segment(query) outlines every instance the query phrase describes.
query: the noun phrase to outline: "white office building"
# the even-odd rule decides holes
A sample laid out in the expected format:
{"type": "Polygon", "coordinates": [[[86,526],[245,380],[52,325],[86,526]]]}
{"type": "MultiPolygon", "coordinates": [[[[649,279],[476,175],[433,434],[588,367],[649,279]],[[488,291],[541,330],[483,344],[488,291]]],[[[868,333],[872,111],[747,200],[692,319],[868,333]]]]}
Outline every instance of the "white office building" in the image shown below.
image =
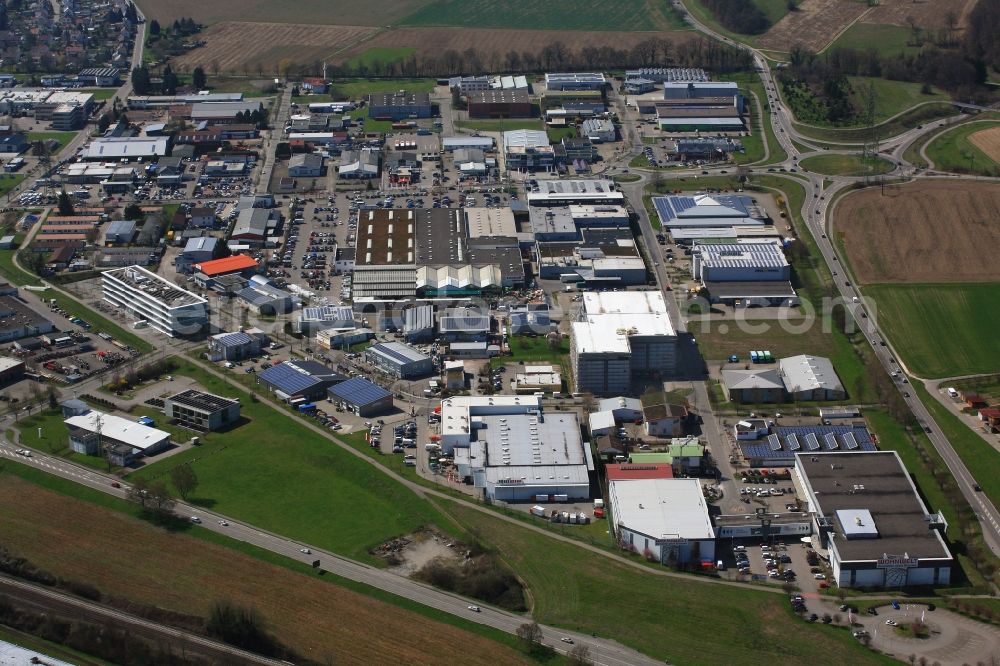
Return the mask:
{"type": "Polygon", "coordinates": [[[630,392],[634,380],[641,377],[660,378],[676,371],[677,347],[677,335],[668,315],[662,293],[658,291],[624,292],[589,292],[584,295],[584,309],[580,320],[572,323],[571,333],[572,337],[571,355],[578,391],[607,395],[616,395],[630,392]]]}
{"type": "Polygon", "coordinates": [[[198,334],[208,322],[209,309],[207,300],[198,295],[183,289],[155,274],[139,266],[129,266],[102,272],[103,299],[115,307],[125,310],[137,319],[146,321],[148,326],[173,337],[198,334]]]}

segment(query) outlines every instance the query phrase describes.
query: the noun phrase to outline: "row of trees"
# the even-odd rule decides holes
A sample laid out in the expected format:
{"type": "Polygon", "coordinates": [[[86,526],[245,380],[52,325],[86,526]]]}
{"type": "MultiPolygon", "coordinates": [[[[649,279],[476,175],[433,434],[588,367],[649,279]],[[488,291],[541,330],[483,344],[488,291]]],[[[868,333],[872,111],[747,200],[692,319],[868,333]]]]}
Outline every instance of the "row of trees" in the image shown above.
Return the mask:
{"type": "Polygon", "coordinates": [[[708,9],[722,26],[734,32],[750,35],[757,35],[766,32],[772,25],[767,16],[753,0],[701,0],[702,4],[708,9]]]}
{"type": "Polygon", "coordinates": [[[174,95],[180,83],[178,77],[173,71],[169,64],[164,67],[160,75],[160,81],[154,83],[149,68],[144,64],[133,68],[131,75],[131,81],[135,94],[140,95],[158,94],[169,95],[174,95]]]}
{"type": "MultiPolygon", "coordinates": [[[[645,39],[630,48],[587,45],[572,47],[558,40],[535,50],[484,51],[473,47],[463,50],[450,49],[421,52],[393,62],[327,64],[327,75],[334,77],[439,77],[488,73],[536,73],[555,70],[612,70],[633,67],[701,67],[717,72],[743,71],[752,68],[752,60],[746,52],[705,38],[689,39],[676,43],[664,37],[645,39]]],[[[291,78],[323,75],[323,62],[298,63],[286,58],[269,68],[264,63],[248,61],[243,64],[242,73],[246,76],[271,74],[291,78]]],[[[216,74],[221,70],[217,61],[208,64],[209,70],[216,74]]]]}
{"type": "MultiPolygon", "coordinates": [[[[788,68],[783,71],[780,78],[785,92],[795,96],[795,86],[805,86],[815,95],[823,99],[832,110],[844,97],[843,76],[865,76],[920,83],[946,90],[961,99],[983,101],[989,100],[989,92],[984,86],[990,69],[1000,72],[1000,41],[996,37],[1000,32],[1000,0],[980,0],[970,15],[969,26],[959,40],[957,28],[958,17],[950,12],[935,44],[926,45],[916,54],[884,54],[873,48],[865,50],[833,49],[819,56],[797,46],[792,49],[788,68]]],[[[918,26],[911,24],[916,40],[921,32],[918,26]]],[[[832,111],[830,121],[841,115],[839,111],[832,111]]]]}

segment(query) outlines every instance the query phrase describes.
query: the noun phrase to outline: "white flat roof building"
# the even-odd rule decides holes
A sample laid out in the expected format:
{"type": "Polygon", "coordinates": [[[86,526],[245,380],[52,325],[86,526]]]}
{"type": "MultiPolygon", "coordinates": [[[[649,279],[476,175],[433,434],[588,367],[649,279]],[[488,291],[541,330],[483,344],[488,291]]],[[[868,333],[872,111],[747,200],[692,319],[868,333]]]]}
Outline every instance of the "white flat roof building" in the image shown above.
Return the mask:
{"type": "Polygon", "coordinates": [[[584,294],[584,312],[579,321],[572,322],[571,333],[572,339],[571,354],[578,391],[617,395],[630,392],[633,380],[638,377],[658,378],[674,372],[676,366],[677,340],[676,330],[668,315],[662,293],[658,291],[625,291],[621,292],[589,292],[584,294]]]}
{"type": "Polygon", "coordinates": [[[467,446],[471,440],[471,428],[473,420],[481,415],[494,414],[521,414],[541,409],[541,398],[533,395],[525,396],[493,395],[495,396],[457,396],[448,398],[442,401],[440,431],[442,448],[449,453],[454,446],[467,446]]]}
{"type": "Polygon", "coordinates": [[[650,314],[667,315],[668,311],[662,291],[657,290],[646,290],[642,291],[622,291],[584,292],[583,297],[584,312],[589,315],[612,314],[650,314]]]}
{"type": "Polygon", "coordinates": [[[126,310],[138,319],[147,321],[149,326],[172,337],[180,335],[195,335],[208,323],[208,301],[200,296],[179,287],[159,276],[139,266],[129,266],[102,272],[103,299],[114,306],[126,310]]]}
{"type": "Polygon", "coordinates": [[[99,433],[101,438],[128,445],[133,449],[144,454],[151,454],[162,450],[169,443],[170,433],[138,423],[134,421],[114,415],[93,410],[85,414],[67,418],[64,422],[70,429],[96,435],[99,433]]]}
{"type": "Polygon", "coordinates": [[[797,399],[802,399],[804,395],[818,400],[829,399],[841,399],[847,396],[843,385],[836,372],[832,363],[828,358],[809,355],[799,355],[780,359],[778,368],[786,391],[797,399]]]}
{"type": "Polygon", "coordinates": [[[537,192],[529,191],[526,195],[528,206],[558,206],[578,204],[624,204],[624,196],[617,188],[616,184],[612,180],[601,179],[545,180],[538,180],[537,192]]]}
{"type": "Polygon", "coordinates": [[[113,137],[93,140],[82,152],[83,159],[90,160],[109,160],[132,159],[165,156],[169,149],[169,137],[113,137]]]}
{"type": "Polygon", "coordinates": [[[608,493],[614,532],[620,544],[633,547],[640,554],[647,552],[660,563],[687,563],[714,562],[714,546],[715,534],[699,479],[631,479],[610,481],[608,493]]]}
{"type": "Polygon", "coordinates": [[[483,489],[490,500],[514,501],[533,501],[540,495],[565,495],[567,500],[588,499],[590,494],[590,477],[594,467],[589,445],[582,441],[577,414],[568,412],[543,413],[539,410],[517,413],[479,413],[472,418],[470,437],[466,452],[455,452],[460,475],[471,478],[475,486],[483,489]]]}
{"type": "Polygon", "coordinates": [[[603,73],[593,72],[579,72],[577,73],[546,73],[545,78],[546,86],[548,90],[598,90],[603,88],[608,83],[603,73]]]}
{"type": "Polygon", "coordinates": [[[514,215],[510,208],[494,208],[473,207],[464,209],[469,238],[490,237],[515,237],[517,232],[514,215]]]}

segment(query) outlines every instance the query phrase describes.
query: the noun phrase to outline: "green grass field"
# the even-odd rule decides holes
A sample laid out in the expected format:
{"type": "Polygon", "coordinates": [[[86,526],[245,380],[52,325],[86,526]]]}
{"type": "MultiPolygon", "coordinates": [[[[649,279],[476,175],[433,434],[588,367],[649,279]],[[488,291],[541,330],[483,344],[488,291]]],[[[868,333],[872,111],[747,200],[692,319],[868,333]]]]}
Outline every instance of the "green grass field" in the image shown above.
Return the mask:
{"type": "Polygon", "coordinates": [[[557,365],[568,360],[569,352],[569,340],[562,337],[558,349],[552,349],[546,337],[510,336],[509,341],[512,356],[510,360],[521,361],[544,362],[557,365]]]}
{"type": "Polygon", "coordinates": [[[793,617],[784,595],[707,584],[658,576],[613,562],[569,544],[553,541],[519,526],[497,521],[495,517],[446,501],[442,508],[501,554],[527,584],[534,602],[533,615],[540,622],[613,639],[669,663],[690,665],[782,662],[786,663],[861,664],[897,663],[862,648],[846,630],[802,622],[793,617]],[[692,627],[711,627],[711,640],[692,627]]]}
{"type": "MultiPolygon", "coordinates": [[[[883,139],[897,135],[918,125],[956,114],[956,108],[944,102],[927,104],[911,110],[890,121],[876,126],[879,137],[883,139]]],[[[852,144],[863,144],[870,135],[870,131],[864,128],[836,128],[814,127],[795,123],[794,128],[806,137],[824,142],[852,144]]]]}
{"type": "Polygon", "coordinates": [[[788,0],[753,0],[753,4],[762,10],[772,25],[776,23],[787,14],[789,13],[788,0]]]}
{"type": "Polygon", "coordinates": [[[918,376],[931,378],[990,372],[1000,367],[1000,348],[994,342],[1000,326],[1000,284],[979,284],[931,285],[871,285],[862,289],[877,302],[879,321],[910,370],[918,376]]]}
{"type": "Polygon", "coordinates": [[[370,68],[379,65],[385,65],[404,60],[415,53],[418,49],[411,47],[370,47],[358,55],[351,58],[344,63],[345,66],[354,69],[363,66],[370,68]]]}
{"type": "Polygon", "coordinates": [[[920,52],[921,48],[908,45],[912,34],[907,27],[884,24],[874,24],[858,22],[849,28],[838,39],[828,46],[827,51],[838,49],[850,49],[865,52],[874,49],[881,55],[895,55],[900,53],[915,54],[920,52]]]}
{"type": "Polygon", "coordinates": [[[40,141],[53,139],[59,142],[58,148],[52,153],[55,154],[62,150],[77,134],[76,132],[28,132],[28,142],[40,141]]]}
{"type": "Polygon", "coordinates": [[[4,196],[20,184],[26,176],[21,173],[16,173],[12,174],[4,173],[0,175],[0,196],[4,196]]]}
{"type": "Polygon", "coordinates": [[[360,119],[364,119],[364,128],[366,132],[373,133],[387,133],[392,131],[392,127],[393,121],[389,120],[377,120],[368,118],[368,108],[361,108],[350,111],[347,115],[354,120],[360,119]]]}
{"type": "Polygon", "coordinates": [[[526,118],[524,119],[504,119],[501,124],[500,120],[465,120],[455,121],[455,125],[465,129],[482,132],[500,132],[502,124],[503,131],[522,129],[544,130],[544,126],[543,121],[539,118],[526,118]]]}
{"type": "Polygon", "coordinates": [[[577,136],[577,131],[575,127],[562,127],[564,128],[552,129],[547,130],[547,135],[551,144],[561,143],[563,138],[573,138],[577,136]]]}
{"type": "Polygon", "coordinates": [[[431,506],[363,460],[352,455],[301,425],[297,416],[290,412],[281,413],[260,402],[252,402],[246,393],[214,377],[180,358],[181,367],[174,373],[194,377],[207,391],[241,398],[243,415],[250,422],[228,432],[207,434],[202,438],[203,444],[153,464],[130,475],[169,480],[169,470],[189,461],[201,482],[191,501],[284,535],[304,540],[364,562],[379,563],[367,550],[390,538],[410,533],[421,526],[433,523],[446,530],[450,527],[431,506]]]}
{"type": "Polygon", "coordinates": [[[874,89],[876,121],[883,122],[893,116],[923,102],[934,101],[948,101],[948,95],[938,90],[927,95],[921,92],[922,84],[871,77],[861,77],[853,76],[848,77],[854,93],[852,97],[856,108],[863,109],[866,103],[869,90],[874,89]]]}
{"type": "Polygon", "coordinates": [[[824,175],[839,175],[858,176],[888,173],[894,169],[894,164],[882,158],[863,158],[859,155],[829,154],[806,158],[799,163],[802,168],[824,175]]]}
{"type": "Polygon", "coordinates": [[[334,99],[360,99],[371,93],[392,92],[400,90],[406,90],[410,92],[432,92],[435,84],[434,79],[425,78],[409,79],[358,79],[335,80],[331,85],[330,97],[334,99]]]}
{"type": "Polygon", "coordinates": [[[657,3],[650,3],[645,0],[620,0],[610,3],[594,0],[550,0],[541,3],[530,0],[438,0],[419,9],[402,20],[399,25],[426,26],[451,26],[489,28],[564,30],[597,30],[638,31],[675,28],[675,21],[666,15],[657,3]]]}
{"type": "Polygon", "coordinates": [[[79,92],[89,93],[93,95],[95,100],[99,101],[111,99],[117,91],[117,88],[87,88],[83,89],[80,89],[79,92]]]}
{"type": "Polygon", "coordinates": [[[969,141],[969,136],[979,131],[1000,125],[999,121],[986,120],[966,123],[958,127],[939,134],[927,144],[925,152],[936,170],[990,176],[1000,176],[1000,165],[969,141]]]}

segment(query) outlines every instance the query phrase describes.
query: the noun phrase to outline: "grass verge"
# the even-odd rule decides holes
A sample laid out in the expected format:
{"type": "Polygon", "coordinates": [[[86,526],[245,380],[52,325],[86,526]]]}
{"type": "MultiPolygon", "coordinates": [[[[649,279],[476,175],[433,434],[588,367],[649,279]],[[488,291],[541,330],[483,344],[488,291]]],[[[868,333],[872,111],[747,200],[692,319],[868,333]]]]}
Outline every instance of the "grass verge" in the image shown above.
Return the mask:
{"type": "Polygon", "coordinates": [[[972,143],[968,137],[980,131],[1000,126],[1000,121],[990,120],[983,120],[965,123],[958,127],[941,133],[928,142],[925,153],[934,165],[935,170],[996,177],[1000,174],[1000,164],[972,143]]]}
{"type": "Polygon", "coordinates": [[[190,501],[264,528],[377,566],[383,563],[367,551],[388,539],[410,533],[431,523],[446,531],[450,524],[428,503],[372,466],[304,426],[293,412],[282,412],[251,398],[242,388],[226,383],[188,361],[178,358],[179,367],[173,374],[191,377],[207,390],[216,394],[240,397],[245,424],[229,431],[209,433],[201,438],[202,443],[132,473],[129,477],[162,478],[168,482],[171,468],[189,462],[201,481],[190,501]]]}
{"type": "Polygon", "coordinates": [[[911,372],[921,377],[944,377],[991,372],[1000,367],[1000,347],[991,343],[1000,327],[1000,285],[988,283],[977,284],[869,285],[862,290],[876,301],[881,325],[911,372]]]}

